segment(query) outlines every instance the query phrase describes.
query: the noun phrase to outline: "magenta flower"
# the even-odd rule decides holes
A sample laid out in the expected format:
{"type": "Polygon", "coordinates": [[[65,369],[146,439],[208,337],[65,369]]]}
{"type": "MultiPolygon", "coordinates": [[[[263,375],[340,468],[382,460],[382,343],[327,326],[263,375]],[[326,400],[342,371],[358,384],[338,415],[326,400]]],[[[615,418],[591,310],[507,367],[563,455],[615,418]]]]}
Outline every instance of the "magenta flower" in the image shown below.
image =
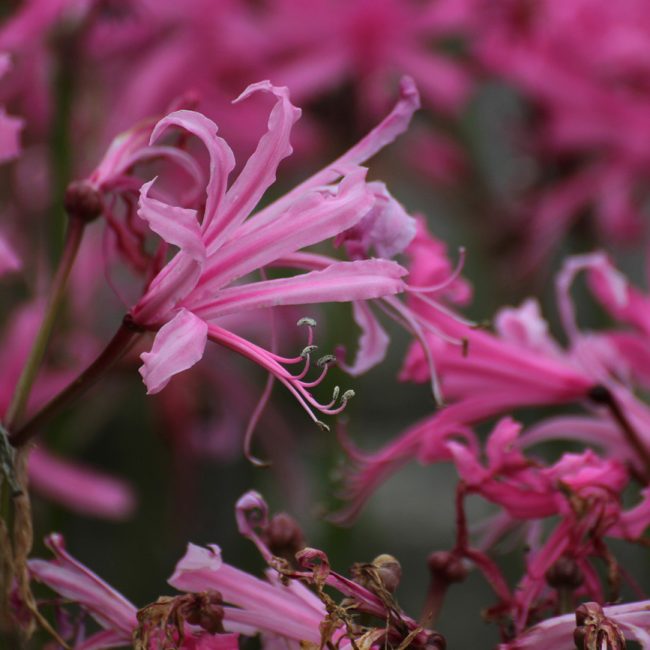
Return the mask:
{"type": "MultiPolygon", "coordinates": [[[[67,552],[60,534],[50,534],[44,542],[55,555],[55,560],[33,559],[29,561],[29,569],[33,578],[47,585],[66,600],[77,604],[94,619],[104,629],[86,638],[83,629],[72,642],[74,650],[99,650],[133,645],[134,633],[155,622],[146,620],[147,609],[154,607],[157,603],[140,611],[130,602],[67,552]]],[[[237,650],[237,635],[210,632],[200,625],[189,624],[182,620],[182,629],[153,626],[146,640],[146,650],[155,650],[170,639],[168,635],[182,633],[182,639],[172,637],[178,650],[237,650]]]]}
{"type": "Polygon", "coordinates": [[[354,609],[376,617],[382,622],[379,628],[366,630],[373,633],[365,637],[370,646],[378,648],[394,643],[398,645],[406,634],[412,633],[411,645],[439,648],[440,637],[437,633],[419,628],[415,621],[401,612],[395,604],[392,609],[383,598],[372,590],[331,570],[327,556],[319,549],[305,548],[294,555],[299,568],[293,568],[273,555],[260,535],[267,531],[269,523],[266,503],[258,493],[251,491],[242,496],[237,503],[236,515],[239,532],[253,541],[270,567],[267,573],[267,581],[260,580],[224,563],[216,544],[204,549],[190,544],[185,555],[177,565],[169,583],[180,590],[194,592],[217,590],[223,595],[224,601],[236,607],[224,607],[224,622],[226,628],[249,635],[260,632],[265,636],[278,637],[294,647],[305,642],[320,644],[329,639],[341,648],[355,647],[354,626],[345,625],[343,620],[335,620],[333,627],[325,624],[327,612],[321,589],[327,585],[355,603],[354,609]],[[316,588],[316,594],[300,583],[305,582],[316,588]]]}
{"type": "Polygon", "coordinates": [[[173,375],[190,367],[201,358],[208,338],[257,362],[287,387],[316,422],[312,407],[328,415],[341,411],[349,394],[343,393],[341,405],[318,403],[307,390],[318,383],[304,381],[308,366],[294,375],[285,366],[303,365],[312,350],[311,333],[304,354],[288,358],[271,353],[219,325],[221,317],[271,307],[322,302],[363,300],[401,292],[405,270],[394,262],[381,259],[364,259],[347,262],[332,262],[326,268],[286,278],[251,282],[244,279],[251,273],[272,264],[303,269],[299,260],[291,260],[295,252],[354,227],[379,202],[393,202],[391,197],[365,181],[365,169],[357,166],[400,133],[417,104],[417,94],[410,81],[404,81],[404,106],[385,128],[377,129],[340,159],[258,213],[248,217],[275,178],[276,169],[281,160],[291,153],[289,134],[300,113],[289,101],[287,89],[262,82],[249,87],[238,101],[256,92],[267,92],[276,97],[266,133],[232,185],[227,189],[228,177],[235,164],[230,147],[216,135],[217,126],[201,114],[180,110],[159,121],[152,134],[153,142],[171,127],[183,128],[203,141],[210,155],[210,176],[206,189],[207,200],[200,220],[196,210],[169,205],[149,195],[155,180],[141,188],[139,214],[166,242],[181,249],[153,280],[130,314],[137,326],[158,331],[151,352],[143,354],[141,373],[150,394],[161,391],[173,375]]]}

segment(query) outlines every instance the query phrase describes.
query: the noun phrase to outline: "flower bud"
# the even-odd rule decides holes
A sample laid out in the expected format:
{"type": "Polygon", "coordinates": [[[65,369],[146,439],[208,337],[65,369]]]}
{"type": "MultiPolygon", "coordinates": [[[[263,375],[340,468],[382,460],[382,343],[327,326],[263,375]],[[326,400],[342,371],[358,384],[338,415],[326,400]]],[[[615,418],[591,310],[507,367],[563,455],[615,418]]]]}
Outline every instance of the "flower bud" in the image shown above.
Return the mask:
{"type": "Polygon", "coordinates": [[[103,200],[100,192],[96,189],[87,181],[72,181],[67,188],[64,197],[64,206],[67,213],[71,218],[78,218],[87,223],[92,221],[101,215],[104,209],[103,200]]]}
{"type": "Polygon", "coordinates": [[[278,513],[272,517],[263,534],[264,540],[273,554],[289,560],[293,560],[296,553],[305,547],[305,540],[301,529],[297,522],[289,515],[285,513],[278,513]]]}
{"type": "Polygon", "coordinates": [[[457,582],[461,582],[467,577],[467,570],[462,560],[452,553],[447,551],[438,551],[431,554],[427,561],[429,569],[432,575],[441,580],[449,584],[457,582]]]}
{"type": "Polygon", "coordinates": [[[554,589],[569,589],[574,590],[581,586],[584,580],[584,576],[575,560],[567,556],[561,556],[549,569],[545,575],[547,583],[554,589]]]}

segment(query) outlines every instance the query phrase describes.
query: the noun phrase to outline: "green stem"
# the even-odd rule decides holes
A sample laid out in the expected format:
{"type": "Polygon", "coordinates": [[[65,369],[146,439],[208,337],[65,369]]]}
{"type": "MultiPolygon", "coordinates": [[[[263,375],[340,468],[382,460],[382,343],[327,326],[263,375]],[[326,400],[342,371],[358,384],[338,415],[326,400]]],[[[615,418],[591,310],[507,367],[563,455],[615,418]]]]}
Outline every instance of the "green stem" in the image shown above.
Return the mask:
{"type": "Polygon", "coordinates": [[[33,384],[47,348],[53,326],[65,295],[66,285],[82,239],[86,224],[82,219],[72,217],[69,222],[63,253],[58,266],[44,317],[28,358],[19,379],[10,405],[5,416],[5,425],[10,430],[23,416],[33,384]]]}
{"type": "Polygon", "coordinates": [[[25,444],[54,416],[64,407],[80,397],[133,346],[143,332],[127,315],[114,336],[94,362],[60,393],[47,404],[32,418],[9,437],[13,447],[19,447],[25,444]]]}

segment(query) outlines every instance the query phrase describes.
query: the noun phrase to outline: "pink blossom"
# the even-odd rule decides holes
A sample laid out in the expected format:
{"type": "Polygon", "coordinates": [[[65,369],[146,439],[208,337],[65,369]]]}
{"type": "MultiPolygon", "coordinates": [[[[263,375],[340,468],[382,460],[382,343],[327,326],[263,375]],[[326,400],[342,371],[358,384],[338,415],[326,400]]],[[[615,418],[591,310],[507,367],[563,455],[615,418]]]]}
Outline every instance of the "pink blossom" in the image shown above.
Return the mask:
{"type": "Polygon", "coordinates": [[[650,100],[648,85],[642,82],[648,71],[648,35],[650,31],[650,11],[642,0],[632,0],[617,11],[605,0],[579,0],[568,5],[547,0],[525,4],[510,0],[497,4],[478,0],[466,23],[469,43],[475,57],[488,73],[506,80],[535,110],[532,129],[522,126],[526,143],[547,169],[556,169],[552,182],[540,183],[522,198],[524,217],[528,217],[527,240],[521,259],[530,271],[551,253],[553,247],[581,214],[588,211],[603,239],[631,241],[642,232],[642,201],[638,197],[647,181],[648,153],[641,144],[650,134],[647,116],[650,100]],[[580,166],[567,170],[566,160],[580,160],[580,166]]]}
{"type": "MultiPolygon", "coordinates": [[[[33,559],[29,561],[29,569],[33,578],[47,585],[65,599],[77,604],[98,622],[103,630],[85,638],[83,634],[75,640],[73,646],[75,650],[98,650],[132,645],[134,633],[141,623],[147,625],[137,618],[138,611],[134,605],[66,551],[62,536],[56,533],[48,536],[44,542],[55,555],[55,560],[33,559]]],[[[231,634],[213,634],[199,627],[184,624],[182,641],[179,646],[179,650],[234,650],[237,646],[236,636],[231,634]]],[[[167,630],[152,630],[147,647],[153,649],[158,647],[159,635],[166,634],[167,630]]],[[[140,611],[140,615],[146,612],[146,608],[140,611]]]]}
{"type": "MultiPolygon", "coordinates": [[[[337,413],[344,405],[347,395],[340,406],[318,404],[307,390],[312,384],[303,380],[304,374],[292,375],[284,366],[302,363],[306,355],[289,358],[279,357],[219,326],[222,316],[281,305],[374,298],[401,291],[405,270],[391,260],[361,259],[350,262],[334,261],[325,268],[288,278],[231,284],[254,271],[281,260],[288,267],[302,268],[300,264],[291,263],[291,256],[297,250],[336,235],[356,225],[379,201],[390,206],[392,199],[385,192],[365,183],[365,170],[357,165],[404,129],[412,110],[399,109],[397,121],[374,131],[340,159],[258,213],[247,218],[275,177],[276,167],[290,153],[289,134],[300,113],[289,101],[287,90],[263,82],[249,87],[238,101],[256,92],[268,92],[275,98],[266,133],[232,185],[227,189],[227,178],[235,163],[230,147],[216,135],[217,126],[201,114],[179,110],[160,121],[152,133],[152,142],[170,127],[181,127],[202,140],[210,156],[210,178],[206,189],[207,201],[200,222],[196,210],[169,205],[150,196],[153,180],[141,188],[139,215],[167,242],[181,249],[153,280],[131,312],[135,324],[158,332],[152,352],[144,354],[142,373],[150,393],[160,391],[174,374],[192,366],[202,356],[207,338],[256,361],[288,387],[313,418],[312,407],[324,413],[337,413]],[[179,335],[186,338],[187,344],[177,345],[179,335]]],[[[417,97],[413,88],[406,82],[405,93],[417,97]]]]}
{"type": "MultiPolygon", "coordinates": [[[[561,650],[573,650],[575,646],[573,635],[576,627],[576,614],[567,614],[548,619],[530,628],[511,642],[499,645],[500,650],[541,650],[551,647],[561,650]]],[[[650,601],[641,601],[637,602],[602,607],[605,616],[615,622],[623,632],[627,640],[633,640],[638,642],[643,650],[650,648],[650,622],[648,618],[648,611],[650,607],[650,601]]]]}

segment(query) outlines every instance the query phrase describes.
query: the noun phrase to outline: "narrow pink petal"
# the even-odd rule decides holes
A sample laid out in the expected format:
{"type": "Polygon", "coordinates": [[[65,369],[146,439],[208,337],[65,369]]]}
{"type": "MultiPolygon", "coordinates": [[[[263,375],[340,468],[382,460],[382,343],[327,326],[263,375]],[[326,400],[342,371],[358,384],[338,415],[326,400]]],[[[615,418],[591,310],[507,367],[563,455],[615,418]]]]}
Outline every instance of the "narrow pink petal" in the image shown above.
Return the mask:
{"type": "Polygon", "coordinates": [[[81,465],[55,457],[39,446],[31,451],[29,458],[29,473],[31,486],[38,492],[48,498],[60,503],[71,510],[84,514],[103,518],[120,520],[129,517],[135,508],[135,497],[132,487],[126,482],[81,465]]]}
{"type": "Polygon", "coordinates": [[[420,98],[415,84],[411,78],[404,76],[400,84],[400,98],[393,109],[385,119],[355,145],[332,163],[309,178],[259,213],[255,218],[268,218],[284,210],[289,205],[308,190],[327,185],[365,162],[407,130],[414,112],[420,107],[420,98]]]}
{"type": "Polygon", "coordinates": [[[300,116],[302,111],[291,104],[287,87],[275,87],[267,80],[249,86],[234,102],[239,102],[258,91],[272,93],[277,99],[269,117],[267,131],[261,138],[255,151],[250,157],[239,175],[226,194],[223,209],[218,219],[211,224],[209,242],[215,247],[227,237],[230,232],[245,220],[258,203],[267,189],[275,181],[277,168],[280,162],[293,152],[289,138],[293,126],[300,116]]]}
{"type": "Polygon", "coordinates": [[[181,301],[188,296],[198,283],[204,265],[195,258],[181,250],[160,272],[152,281],[145,294],[131,310],[131,314],[136,322],[146,327],[157,327],[173,317],[174,312],[181,301]]]}
{"type": "Polygon", "coordinates": [[[341,347],[337,349],[338,366],[352,376],[358,376],[383,361],[390,341],[389,337],[374,315],[369,305],[365,302],[353,302],[353,312],[355,321],[361,329],[361,335],[355,359],[352,364],[347,364],[343,359],[346,350],[341,347]]]}
{"type": "Polygon", "coordinates": [[[172,376],[193,366],[202,358],[207,341],[207,334],[208,326],[203,320],[186,309],[182,309],[175,317],[161,328],[156,335],[151,352],[141,353],[143,364],[139,370],[147,387],[147,394],[154,394],[161,391],[167,384],[172,376]]]}
{"type": "Polygon", "coordinates": [[[221,207],[226,191],[228,177],[235,164],[234,156],[228,144],[221,138],[217,136],[218,127],[213,121],[198,112],[186,110],[180,110],[172,113],[161,120],[155,126],[151,135],[151,143],[155,142],[169,128],[173,126],[182,128],[196,136],[203,142],[208,151],[210,159],[210,176],[206,189],[207,197],[203,222],[203,230],[207,230],[211,225],[221,207]]]}
{"type": "Polygon", "coordinates": [[[104,627],[126,635],[129,639],[137,624],[135,606],[86,567],[66,552],[62,536],[58,534],[51,534],[46,539],[46,544],[57,558],[52,561],[34,559],[29,561],[30,572],[37,580],[44,583],[63,597],[72,600],[83,607],[104,627]]]}
{"type": "Polygon", "coordinates": [[[197,214],[195,210],[169,205],[149,196],[149,191],[156,179],[155,178],[142,186],[139,199],[138,216],[147,222],[150,228],[167,242],[178,247],[187,254],[202,264],[205,259],[206,254],[204,244],[201,237],[201,229],[197,220],[197,214]]]}
{"type": "Polygon", "coordinates": [[[209,270],[202,278],[202,290],[207,293],[213,292],[234,280],[252,271],[269,264],[279,257],[330,238],[353,226],[368,212],[375,200],[365,182],[366,169],[359,168],[342,180],[336,191],[309,192],[268,223],[259,223],[254,216],[236,232],[238,236],[210,254],[209,270]]]}
{"type": "Polygon", "coordinates": [[[309,304],[321,302],[343,302],[375,298],[400,292],[405,287],[401,278],[408,272],[402,267],[393,261],[374,259],[349,262],[339,262],[322,271],[316,271],[288,278],[277,279],[230,287],[219,292],[216,298],[193,306],[193,310],[199,315],[207,320],[246,310],[294,304],[309,304]]]}

